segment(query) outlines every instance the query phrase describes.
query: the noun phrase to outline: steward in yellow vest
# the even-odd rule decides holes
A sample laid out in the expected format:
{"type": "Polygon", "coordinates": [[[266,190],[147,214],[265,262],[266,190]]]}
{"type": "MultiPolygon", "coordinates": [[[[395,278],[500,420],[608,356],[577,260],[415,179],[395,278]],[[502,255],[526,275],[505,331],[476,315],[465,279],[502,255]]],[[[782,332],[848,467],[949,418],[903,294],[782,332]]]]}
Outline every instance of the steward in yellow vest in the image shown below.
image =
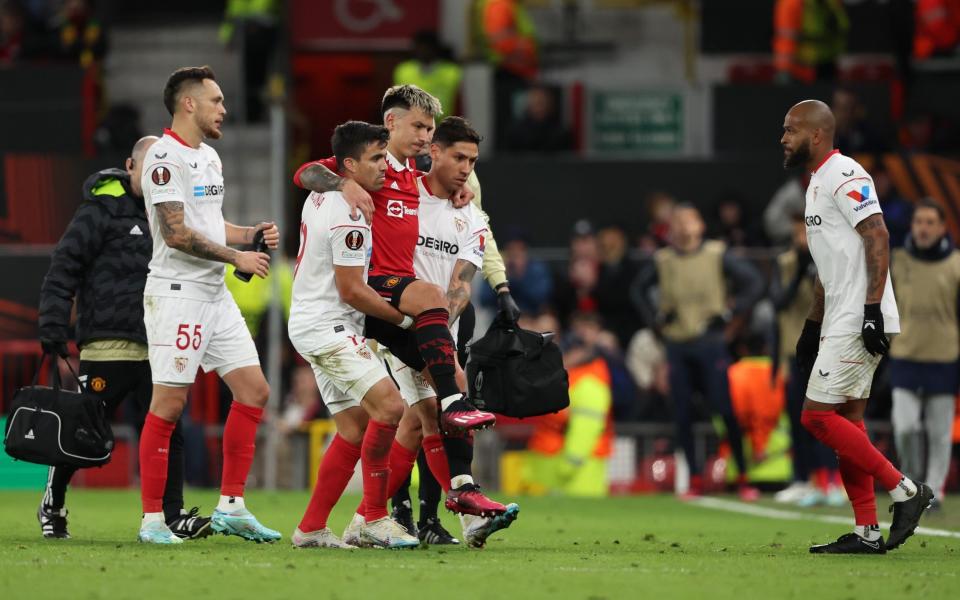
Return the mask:
{"type": "Polygon", "coordinates": [[[890,370],[893,400],[892,419],[897,450],[903,472],[912,478],[926,481],[936,493],[943,491],[949,466],[951,450],[951,432],[955,410],[954,399],[958,390],[958,361],[960,354],[960,331],[958,327],[958,308],[960,304],[960,255],[946,231],[943,208],[931,201],[922,201],[915,209],[909,236],[904,247],[893,251],[891,273],[901,318],[901,333],[892,340],[890,354],[890,370]]]}
{"type": "Polygon", "coordinates": [[[669,368],[670,395],[673,402],[677,444],[683,448],[691,475],[691,494],[698,494],[702,488],[699,459],[696,455],[692,429],[694,415],[693,392],[697,387],[706,399],[710,412],[722,418],[740,477],[741,495],[752,500],[756,495],[756,490],[745,485],[746,463],[743,452],[741,430],[732,410],[727,372],[730,362],[724,331],[732,317],[745,317],[765,291],[761,275],[750,263],[730,253],[722,242],[704,240],[704,223],[698,210],[690,204],[680,204],[673,211],[670,224],[670,246],[654,253],[653,264],[642,270],[634,287],[633,296],[640,310],[665,343],[669,368]],[[733,311],[728,308],[727,279],[733,283],[733,311]],[[658,302],[654,306],[648,295],[653,286],[658,288],[658,302]]]}

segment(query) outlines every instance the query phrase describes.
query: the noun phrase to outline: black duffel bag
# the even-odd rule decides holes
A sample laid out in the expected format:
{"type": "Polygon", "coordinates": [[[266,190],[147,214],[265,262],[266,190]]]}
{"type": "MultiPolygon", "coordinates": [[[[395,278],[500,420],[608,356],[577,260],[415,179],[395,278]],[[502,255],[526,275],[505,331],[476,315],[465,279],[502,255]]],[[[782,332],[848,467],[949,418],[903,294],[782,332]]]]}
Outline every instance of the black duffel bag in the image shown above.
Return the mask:
{"type": "MultiPolygon", "coordinates": [[[[84,393],[82,386],[79,393],[61,389],[61,382],[56,356],[54,360],[52,387],[37,385],[38,377],[46,358],[44,354],[32,385],[20,388],[14,396],[6,426],[4,442],[6,453],[17,460],[53,466],[69,466],[81,468],[106,465],[110,460],[114,442],[113,434],[105,415],[103,402],[92,394],[84,393]]],[[[79,380],[68,362],[68,369],[79,380]]]]}
{"type": "Polygon", "coordinates": [[[569,406],[568,376],[563,366],[561,353],[556,344],[551,341],[552,334],[543,334],[522,329],[513,324],[496,319],[483,337],[469,345],[469,355],[466,370],[471,401],[480,409],[510,417],[523,418],[557,412],[569,406]]]}

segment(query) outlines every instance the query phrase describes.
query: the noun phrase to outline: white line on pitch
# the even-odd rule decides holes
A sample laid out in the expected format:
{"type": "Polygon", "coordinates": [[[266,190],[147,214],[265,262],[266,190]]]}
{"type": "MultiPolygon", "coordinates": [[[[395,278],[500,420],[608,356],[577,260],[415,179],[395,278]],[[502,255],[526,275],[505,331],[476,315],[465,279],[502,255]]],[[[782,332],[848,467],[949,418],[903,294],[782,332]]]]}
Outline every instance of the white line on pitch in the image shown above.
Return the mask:
{"type": "MultiPolygon", "coordinates": [[[[775,519],[816,521],[848,525],[851,525],[851,518],[832,515],[822,515],[772,508],[716,498],[702,497],[689,502],[701,507],[775,519]]],[[[916,529],[917,534],[937,537],[960,538],[960,532],[955,531],[931,528],[921,526],[916,529]]],[[[878,524],[884,528],[889,528],[890,522],[882,522],[878,524]]]]}

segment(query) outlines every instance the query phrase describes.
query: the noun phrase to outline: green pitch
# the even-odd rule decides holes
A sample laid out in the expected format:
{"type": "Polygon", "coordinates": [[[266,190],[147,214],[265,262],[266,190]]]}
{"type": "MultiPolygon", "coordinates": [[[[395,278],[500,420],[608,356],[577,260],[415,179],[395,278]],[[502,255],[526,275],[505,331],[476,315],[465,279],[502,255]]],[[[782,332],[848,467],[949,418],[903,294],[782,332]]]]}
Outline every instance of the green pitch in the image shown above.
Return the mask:
{"type": "MultiPolygon", "coordinates": [[[[494,536],[483,551],[457,547],[434,547],[409,551],[356,550],[352,552],[292,549],[286,539],[276,545],[258,545],[232,537],[216,536],[175,547],[149,547],[134,542],[140,517],[136,491],[79,491],[69,494],[71,540],[43,540],[34,516],[40,493],[0,492],[0,599],[104,599],[267,599],[328,598],[353,599],[574,598],[595,600],[609,598],[789,598],[825,600],[834,598],[957,597],[960,538],[913,536],[905,546],[885,556],[865,557],[810,556],[807,545],[833,540],[849,526],[808,520],[769,518],[681,503],[667,496],[580,500],[556,498],[520,499],[521,515],[512,528],[494,536]]],[[[253,493],[248,496],[248,505],[262,522],[290,536],[308,499],[306,493],[253,493]]],[[[947,502],[945,516],[933,516],[922,523],[927,527],[960,532],[960,502],[947,502]]],[[[342,530],[357,499],[345,498],[330,520],[336,531],[342,530]]],[[[202,504],[208,514],[217,497],[214,490],[189,490],[188,501],[202,504]]],[[[443,517],[450,531],[459,536],[460,526],[451,514],[443,517]]],[[[815,517],[845,511],[802,512],[815,517]]]]}

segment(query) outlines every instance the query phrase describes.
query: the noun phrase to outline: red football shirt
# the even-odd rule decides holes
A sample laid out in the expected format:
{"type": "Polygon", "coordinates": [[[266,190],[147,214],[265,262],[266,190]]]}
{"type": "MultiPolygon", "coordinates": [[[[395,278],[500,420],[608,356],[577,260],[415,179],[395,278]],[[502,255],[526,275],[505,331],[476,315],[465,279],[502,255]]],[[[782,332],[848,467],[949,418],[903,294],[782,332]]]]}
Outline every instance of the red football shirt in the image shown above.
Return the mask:
{"type": "MultiPolygon", "coordinates": [[[[415,277],[413,259],[419,233],[419,193],[416,181],[418,173],[410,164],[404,164],[387,152],[387,168],[384,185],[381,190],[371,193],[375,209],[371,226],[373,243],[369,271],[369,275],[392,275],[408,277],[415,277]]],[[[332,157],[303,164],[294,175],[294,183],[301,188],[300,175],[303,170],[315,164],[322,165],[333,172],[337,171],[336,159],[332,157]]]]}

